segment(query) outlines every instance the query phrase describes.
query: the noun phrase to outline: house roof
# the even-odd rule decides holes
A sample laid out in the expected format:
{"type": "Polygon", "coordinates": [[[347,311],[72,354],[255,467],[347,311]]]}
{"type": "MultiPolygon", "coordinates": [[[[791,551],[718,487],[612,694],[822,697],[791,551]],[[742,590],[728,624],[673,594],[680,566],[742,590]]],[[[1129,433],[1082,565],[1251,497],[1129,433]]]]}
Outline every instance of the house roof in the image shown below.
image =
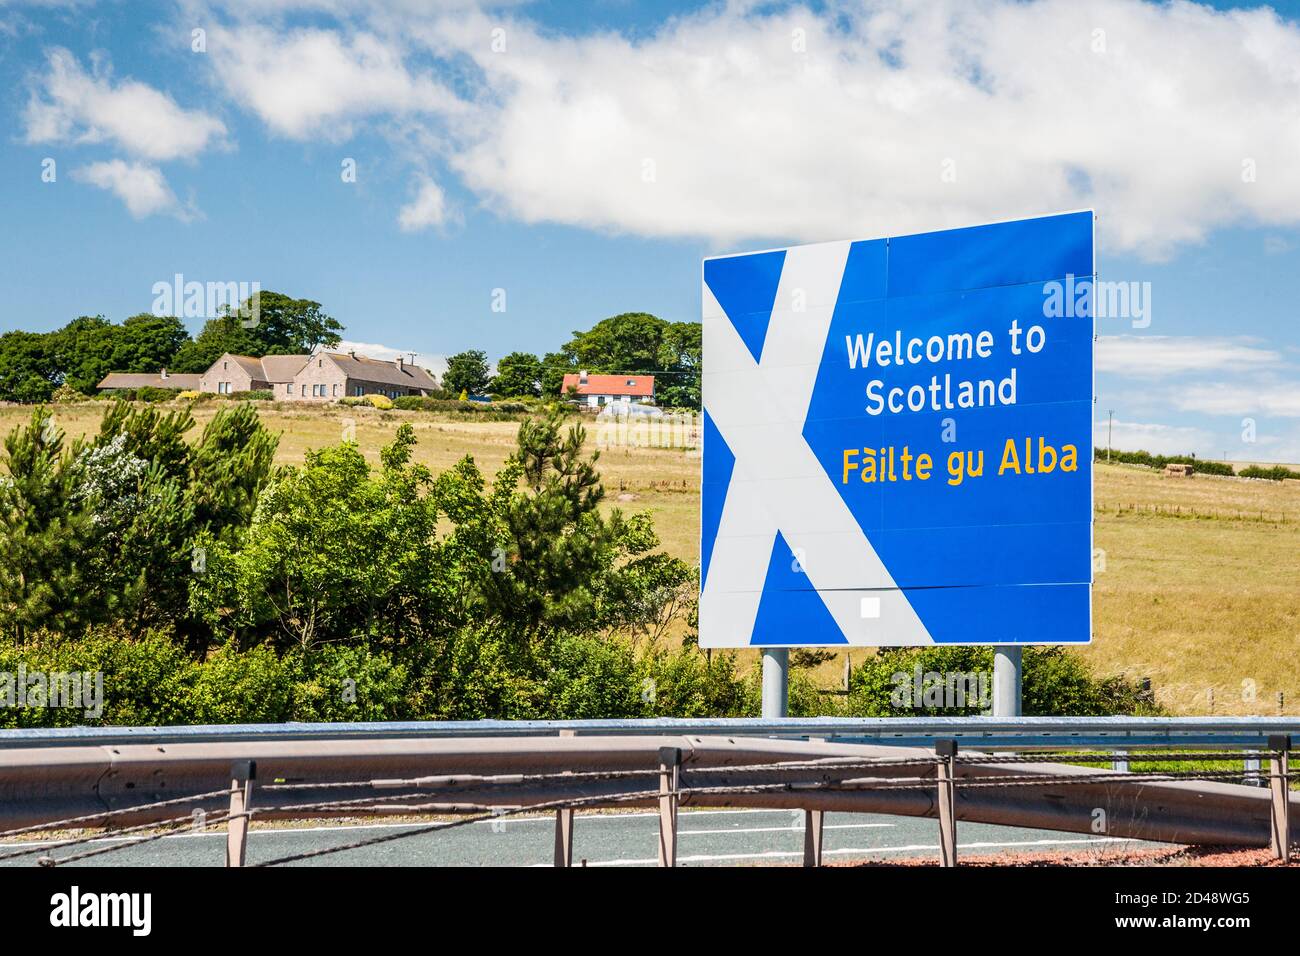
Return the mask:
{"type": "Polygon", "coordinates": [[[226,353],[216,361],[233,360],[254,380],[274,384],[282,384],[292,382],[296,375],[306,364],[311,356],[305,354],[299,355],[269,355],[262,358],[226,353]]]}
{"type": "Polygon", "coordinates": [[[186,390],[193,390],[199,388],[200,374],[178,373],[169,373],[165,379],[161,373],[138,373],[110,372],[96,386],[101,389],[121,389],[151,387],[186,390]]]}
{"type": "Polygon", "coordinates": [[[310,355],[267,355],[260,360],[266,381],[275,384],[280,384],[292,382],[298,372],[302,370],[310,359],[310,355]]]}
{"type": "Polygon", "coordinates": [[[654,375],[614,375],[594,374],[588,375],[585,383],[581,382],[579,373],[571,373],[564,376],[561,391],[562,395],[568,393],[571,387],[580,395],[654,396],[654,375]]]}
{"type": "Polygon", "coordinates": [[[340,353],[326,352],[321,354],[331,359],[349,379],[415,389],[430,390],[437,388],[437,383],[426,369],[404,362],[400,368],[395,361],[385,361],[351,353],[340,353]]]}

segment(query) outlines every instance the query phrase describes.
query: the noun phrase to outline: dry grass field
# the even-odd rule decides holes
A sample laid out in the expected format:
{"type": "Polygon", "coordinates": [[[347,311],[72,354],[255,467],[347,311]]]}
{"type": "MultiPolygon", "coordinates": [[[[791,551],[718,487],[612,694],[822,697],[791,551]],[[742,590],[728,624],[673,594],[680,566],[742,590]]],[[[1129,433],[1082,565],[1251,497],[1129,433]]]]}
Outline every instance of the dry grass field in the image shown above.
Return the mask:
{"type": "MultiPolygon", "coordinates": [[[[1101,672],[1151,678],[1159,703],[1177,714],[1225,714],[1278,713],[1280,693],[1284,713],[1300,714],[1300,481],[1274,482],[1212,477],[1167,478],[1142,467],[1100,464],[1095,471],[1096,545],[1104,554],[1104,568],[1096,576],[1093,645],[1076,651],[1101,672]]],[[[484,471],[492,475],[512,450],[517,423],[460,421],[430,414],[329,406],[316,409],[270,404],[261,411],[267,426],[281,434],[279,461],[298,463],[306,450],[339,442],[350,419],[355,425],[355,439],[373,461],[401,422],[412,422],[419,437],[418,459],[439,470],[470,454],[484,471]]],[[[611,507],[652,511],[665,549],[688,560],[698,561],[698,456],[672,448],[604,448],[600,461],[611,507]]],[[[56,422],[74,437],[97,429],[103,406],[92,403],[55,408],[56,422]]],[[[0,427],[5,433],[31,415],[30,408],[0,405],[0,427]]],[[[220,405],[210,402],[194,406],[199,430],[220,405]]],[[[841,672],[842,662],[824,664],[821,674],[828,684],[841,672]]]]}

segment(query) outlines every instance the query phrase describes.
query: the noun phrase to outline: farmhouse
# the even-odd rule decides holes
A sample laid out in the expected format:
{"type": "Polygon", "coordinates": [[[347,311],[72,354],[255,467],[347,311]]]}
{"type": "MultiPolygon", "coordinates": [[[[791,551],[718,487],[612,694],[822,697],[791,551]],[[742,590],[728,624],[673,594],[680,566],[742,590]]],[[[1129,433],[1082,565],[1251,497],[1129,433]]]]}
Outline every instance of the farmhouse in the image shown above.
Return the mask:
{"type": "Polygon", "coordinates": [[[98,384],[98,389],[111,391],[152,387],[171,389],[191,390],[198,388],[200,376],[196,374],[170,373],[164,368],[157,373],[138,373],[110,372],[98,384]]]}
{"type": "Polygon", "coordinates": [[[200,390],[222,394],[252,390],[271,390],[277,400],[328,401],[350,396],[381,394],[391,398],[407,395],[425,395],[437,386],[427,371],[402,360],[385,361],[349,353],[320,352],[312,355],[270,355],[260,358],[227,354],[220,357],[201,378],[200,390]]]}
{"type": "Polygon", "coordinates": [[[198,391],[225,394],[255,390],[271,390],[277,393],[276,398],[285,397],[294,380],[295,375],[306,365],[311,356],[303,354],[297,355],[269,355],[260,358],[224,353],[200,377],[198,391]]]}
{"type": "Polygon", "coordinates": [[[590,375],[585,371],[565,375],[562,382],[561,395],[576,397],[581,403],[596,407],[616,402],[629,403],[634,401],[649,404],[654,402],[654,375],[590,375]]]}
{"type": "Polygon", "coordinates": [[[283,397],[301,401],[327,401],[341,398],[379,394],[391,398],[429,395],[438,385],[428,371],[421,367],[405,362],[401,357],[393,362],[369,358],[353,352],[346,353],[320,352],[311,356],[277,398],[283,397]]]}

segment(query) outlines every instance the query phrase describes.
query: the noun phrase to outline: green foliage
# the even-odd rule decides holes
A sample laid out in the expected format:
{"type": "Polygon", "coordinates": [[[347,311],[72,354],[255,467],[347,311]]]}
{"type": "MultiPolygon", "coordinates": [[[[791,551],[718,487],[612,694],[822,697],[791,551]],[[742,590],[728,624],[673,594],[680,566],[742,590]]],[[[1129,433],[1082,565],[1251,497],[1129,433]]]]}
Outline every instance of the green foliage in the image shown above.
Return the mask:
{"type": "Polygon", "coordinates": [[[275,398],[274,390],[266,389],[237,391],[230,394],[231,399],[237,401],[273,401],[275,398]]]}
{"type": "Polygon", "coordinates": [[[47,402],[62,379],[57,344],[52,335],[17,331],[0,334],[0,401],[31,403],[47,402]]]}
{"type": "Polygon", "coordinates": [[[671,323],[646,313],[624,313],[603,320],[586,332],[574,331],[572,339],[557,352],[548,354],[544,360],[543,395],[559,396],[563,374],[586,369],[589,373],[652,374],[656,375],[656,401],[659,405],[698,408],[700,400],[701,327],[699,323],[671,323]]]}
{"type": "MultiPolygon", "coordinates": [[[[1109,460],[1125,463],[1145,465],[1157,469],[1163,469],[1165,465],[1173,463],[1184,464],[1191,464],[1195,473],[1231,476],[1236,473],[1230,463],[1198,459],[1194,456],[1178,455],[1169,456],[1155,455],[1145,451],[1119,451],[1111,450],[1109,454],[1109,460]]],[[[1108,453],[1105,448],[1094,448],[1094,458],[1099,461],[1108,461],[1108,453]]]]}
{"type": "MultiPolygon", "coordinates": [[[[979,646],[943,646],[922,648],[888,648],[879,651],[852,670],[846,711],[849,715],[879,717],[918,715],[943,716],[974,716],[986,712],[991,701],[993,649],[979,646]],[[919,699],[915,690],[919,675],[921,690],[919,699]],[[981,686],[987,692],[983,700],[977,691],[981,686]],[[965,699],[952,692],[959,687],[965,699]]],[[[1096,677],[1079,657],[1060,647],[1026,647],[1023,654],[1022,709],[1027,716],[1072,715],[1076,716],[1141,715],[1158,712],[1147,688],[1122,676],[1096,677]]]]}
{"type": "Polygon", "coordinates": [[[536,397],[541,396],[542,362],[536,355],[515,351],[501,358],[497,364],[497,374],[490,384],[490,388],[493,394],[505,397],[536,397]]]}
{"type": "Polygon", "coordinates": [[[65,449],[63,432],[56,427],[45,408],[37,406],[27,426],[15,429],[5,439],[0,462],[5,468],[0,477],[0,631],[21,642],[28,633],[42,625],[64,630],[75,627],[84,584],[83,569],[74,558],[90,533],[91,517],[74,499],[77,477],[73,461],[80,450],[79,444],[65,449]]]}
{"type": "Polygon", "coordinates": [[[258,357],[267,355],[308,353],[318,346],[330,349],[337,347],[343,327],[336,319],[324,313],[320,303],[306,299],[294,299],[281,293],[268,290],[258,293],[256,304],[252,297],[241,304],[238,310],[230,310],[208,321],[195,339],[182,345],[174,359],[174,372],[203,372],[225,352],[258,357]]]}
{"type": "Polygon", "coordinates": [[[448,366],[441,383],[443,389],[453,394],[465,392],[471,395],[483,393],[487,388],[491,379],[486,353],[480,350],[468,350],[449,357],[448,366]]]}
{"type": "Polygon", "coordinates": [[[1237,474],[1243,477],[1280,481],[1289,479],[1300,480],[1300,472],[1280,465],[1270,466],[1272,467],[1252,466],[1243,469],[1237,474]]]}
{"type": "Polygon", "coordinates": [[[192,722],[202,724],[284,722],[292,716],[294,699],[291,662],[281,659],[270,647],[260,646],[241,652],[232,644],[226,644],[198,668],[189,702],[192,722]]]}

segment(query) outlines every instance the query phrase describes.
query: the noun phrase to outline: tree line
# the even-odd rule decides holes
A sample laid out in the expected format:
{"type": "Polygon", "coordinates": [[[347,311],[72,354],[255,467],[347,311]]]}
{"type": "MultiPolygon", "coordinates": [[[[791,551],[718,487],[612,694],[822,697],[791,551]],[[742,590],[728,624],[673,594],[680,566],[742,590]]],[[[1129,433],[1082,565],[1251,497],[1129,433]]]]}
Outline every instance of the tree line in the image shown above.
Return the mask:
{"type": "MultiPolygon", "coordinates": [[[[0,401],[36,403],[91,394],[109,371],[155,373],[161,368],[180,373],[202,373],[224,352],[256,356],[307,353],[318,347],[337,348],[344,327],[317,302],[270,291],[260,292],[256,323],[246,320],[251,302],[207,321],[192,339],[180,318],[141,313],[116,324],[100,315],[79,317],[56,331],[41,333],[13,331],[0,335],[0,401]]],[[[564,374],[583,370],[596,374],[655,375],[657,404],[698,409],[700,402],[701,324],[667,321],[646,313],[632,312],[605,318],[588,331],[575,331],[563,347],[540,356],[518,350],[498,360],[495,375],[484,350],[468,350],[451,356],[441,384],[445,396],[489,394],[503,398],[559,398],[564,374]]]]}

